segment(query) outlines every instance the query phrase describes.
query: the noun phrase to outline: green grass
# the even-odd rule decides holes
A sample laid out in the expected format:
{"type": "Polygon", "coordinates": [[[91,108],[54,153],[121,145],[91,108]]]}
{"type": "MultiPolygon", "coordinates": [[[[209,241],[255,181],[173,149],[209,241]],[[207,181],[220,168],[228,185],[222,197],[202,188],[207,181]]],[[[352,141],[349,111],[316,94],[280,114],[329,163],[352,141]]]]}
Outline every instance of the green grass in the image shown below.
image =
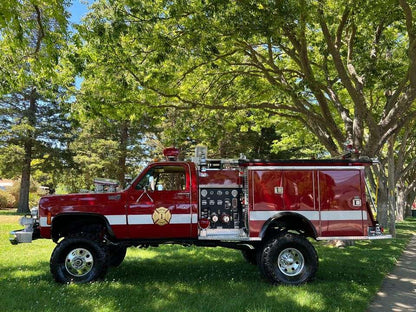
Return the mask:
{"type": "Polygon", "coordinates": [[[365,311],[381,284],[383,277],[391,270],[406,244],[416,229],[416,219],[410,219],[398,225],[398,238],[394,240],[356,242],[354,246],[341,249],[327,246],[321,243],[315,243],[320,258],[319,269],[315,282],[298,287],[280,286],[271,286],[261,279],[256,267],[244,262],[239,252],[222,248],[206,248],[171,246],[166,246],[144,250],[129,248],[125,260],[120,267],[111,269],[103,282],[79,285],[60,285],[53,282],[49,269],[49,257],[55,245],[48,240],[38,240],[30,244],[11,245],[8,241],[8,231],[19,228],[16,217],[11,214],[0,213],[0,302],[2,311],[154,311],[346,311],[365,311]]]}

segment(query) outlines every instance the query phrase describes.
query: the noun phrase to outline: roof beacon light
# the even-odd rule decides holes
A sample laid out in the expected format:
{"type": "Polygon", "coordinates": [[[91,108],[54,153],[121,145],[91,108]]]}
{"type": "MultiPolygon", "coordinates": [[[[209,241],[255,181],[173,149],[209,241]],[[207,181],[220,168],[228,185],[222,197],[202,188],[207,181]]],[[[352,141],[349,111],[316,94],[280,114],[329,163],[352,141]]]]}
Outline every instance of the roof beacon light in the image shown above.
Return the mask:
{"type": "Polygon", "coordinates": [[[171,148],[165,148],[163,151],[163,153],[167,161],[176,161],[178,157],[179,153],[179,149],[178,149],[174,147],[169,147],[171,148]]]}

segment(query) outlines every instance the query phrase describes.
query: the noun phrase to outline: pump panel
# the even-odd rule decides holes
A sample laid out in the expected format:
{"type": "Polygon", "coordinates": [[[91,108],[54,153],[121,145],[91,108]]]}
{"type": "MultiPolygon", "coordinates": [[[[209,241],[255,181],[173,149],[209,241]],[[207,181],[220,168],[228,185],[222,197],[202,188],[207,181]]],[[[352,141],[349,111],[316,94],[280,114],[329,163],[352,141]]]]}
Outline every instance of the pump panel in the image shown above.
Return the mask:
{"type": "Polygon", "coordinates": [[[210,229],[234,229],[242,227],[241,224],[242,206],[241,202],[242,190],[241,188],[200,188],[200,197],[201,217],[210,220],[210,229]]]}

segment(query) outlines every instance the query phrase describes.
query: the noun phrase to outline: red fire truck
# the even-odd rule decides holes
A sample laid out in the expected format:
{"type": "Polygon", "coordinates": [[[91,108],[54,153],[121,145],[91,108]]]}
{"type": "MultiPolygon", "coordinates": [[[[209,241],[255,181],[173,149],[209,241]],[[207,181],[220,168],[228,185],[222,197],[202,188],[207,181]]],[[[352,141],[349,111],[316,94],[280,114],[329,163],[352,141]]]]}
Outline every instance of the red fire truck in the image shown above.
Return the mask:
{"type": "Polygon", "coordinates": [[[274,161],[206,159],[206,148],[197,148],[196,157],[189,161],[175,161],[178,151],[172,148],[165,150],[166,161],[150,163],[143,171],[126,189],[120,192],[59,195],[43,197],[30,216],[20,220],[26,229],[11,232],[11,242],[15,244],[39,238],[51,239],[57,244],[50,258],[50,269],[55,281],[62,283],[74,282],[78,283],[94,281],[103,277],[110,266],[119,266],[124,259],[127,247],[134,246],[140,247],[157,246],[161,244],[176,244],[232,248],[240,250],[247,261],[258,266],[261,273],[269,282],[297,285],[312,280],[318,268],[318,256],[310,240],[349,240],[390,238],[377,223],[370,207],[370,196],[366,195],[365,168],[374,164],[371,159],[301,160],[274,161]]]}

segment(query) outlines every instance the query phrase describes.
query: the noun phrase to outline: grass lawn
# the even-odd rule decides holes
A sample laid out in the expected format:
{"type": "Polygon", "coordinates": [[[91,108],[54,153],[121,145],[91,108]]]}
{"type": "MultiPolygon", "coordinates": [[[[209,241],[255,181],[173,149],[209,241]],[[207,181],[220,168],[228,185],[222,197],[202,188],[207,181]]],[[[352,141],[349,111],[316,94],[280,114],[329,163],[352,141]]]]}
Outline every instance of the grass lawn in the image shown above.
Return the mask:
{"type": "Polygon", "coordinates": [[[246,263],[238,251],[221,248],[206,248],[171,246],[164,246],[145,250],[129,248],[125,260],[119,268],[111,268],[104,281],[90,284],[76,285],[61,285],[54,282],[49,271],[49,259],[55,244],[48,240],[37,240],[30,244],[11,245],[8,240],[8,231],[21,228],[17,223],[18,217],[10,213],[0,211],[0,311],[11,311],[159,311],[329,311],[365,311],[368,305],[379,288],[383,278],[392,268],[412,234],[416,234],[416,219],[410,219],[397,225],[398,231],[397,240],[359,241],[353,246],[342,249],[327,246],[322,243],[315,243],[320,259],[318,273],[315,282],[298,287],[282,286],[271,286],[261,279],[256,267],[246,263]]]}

